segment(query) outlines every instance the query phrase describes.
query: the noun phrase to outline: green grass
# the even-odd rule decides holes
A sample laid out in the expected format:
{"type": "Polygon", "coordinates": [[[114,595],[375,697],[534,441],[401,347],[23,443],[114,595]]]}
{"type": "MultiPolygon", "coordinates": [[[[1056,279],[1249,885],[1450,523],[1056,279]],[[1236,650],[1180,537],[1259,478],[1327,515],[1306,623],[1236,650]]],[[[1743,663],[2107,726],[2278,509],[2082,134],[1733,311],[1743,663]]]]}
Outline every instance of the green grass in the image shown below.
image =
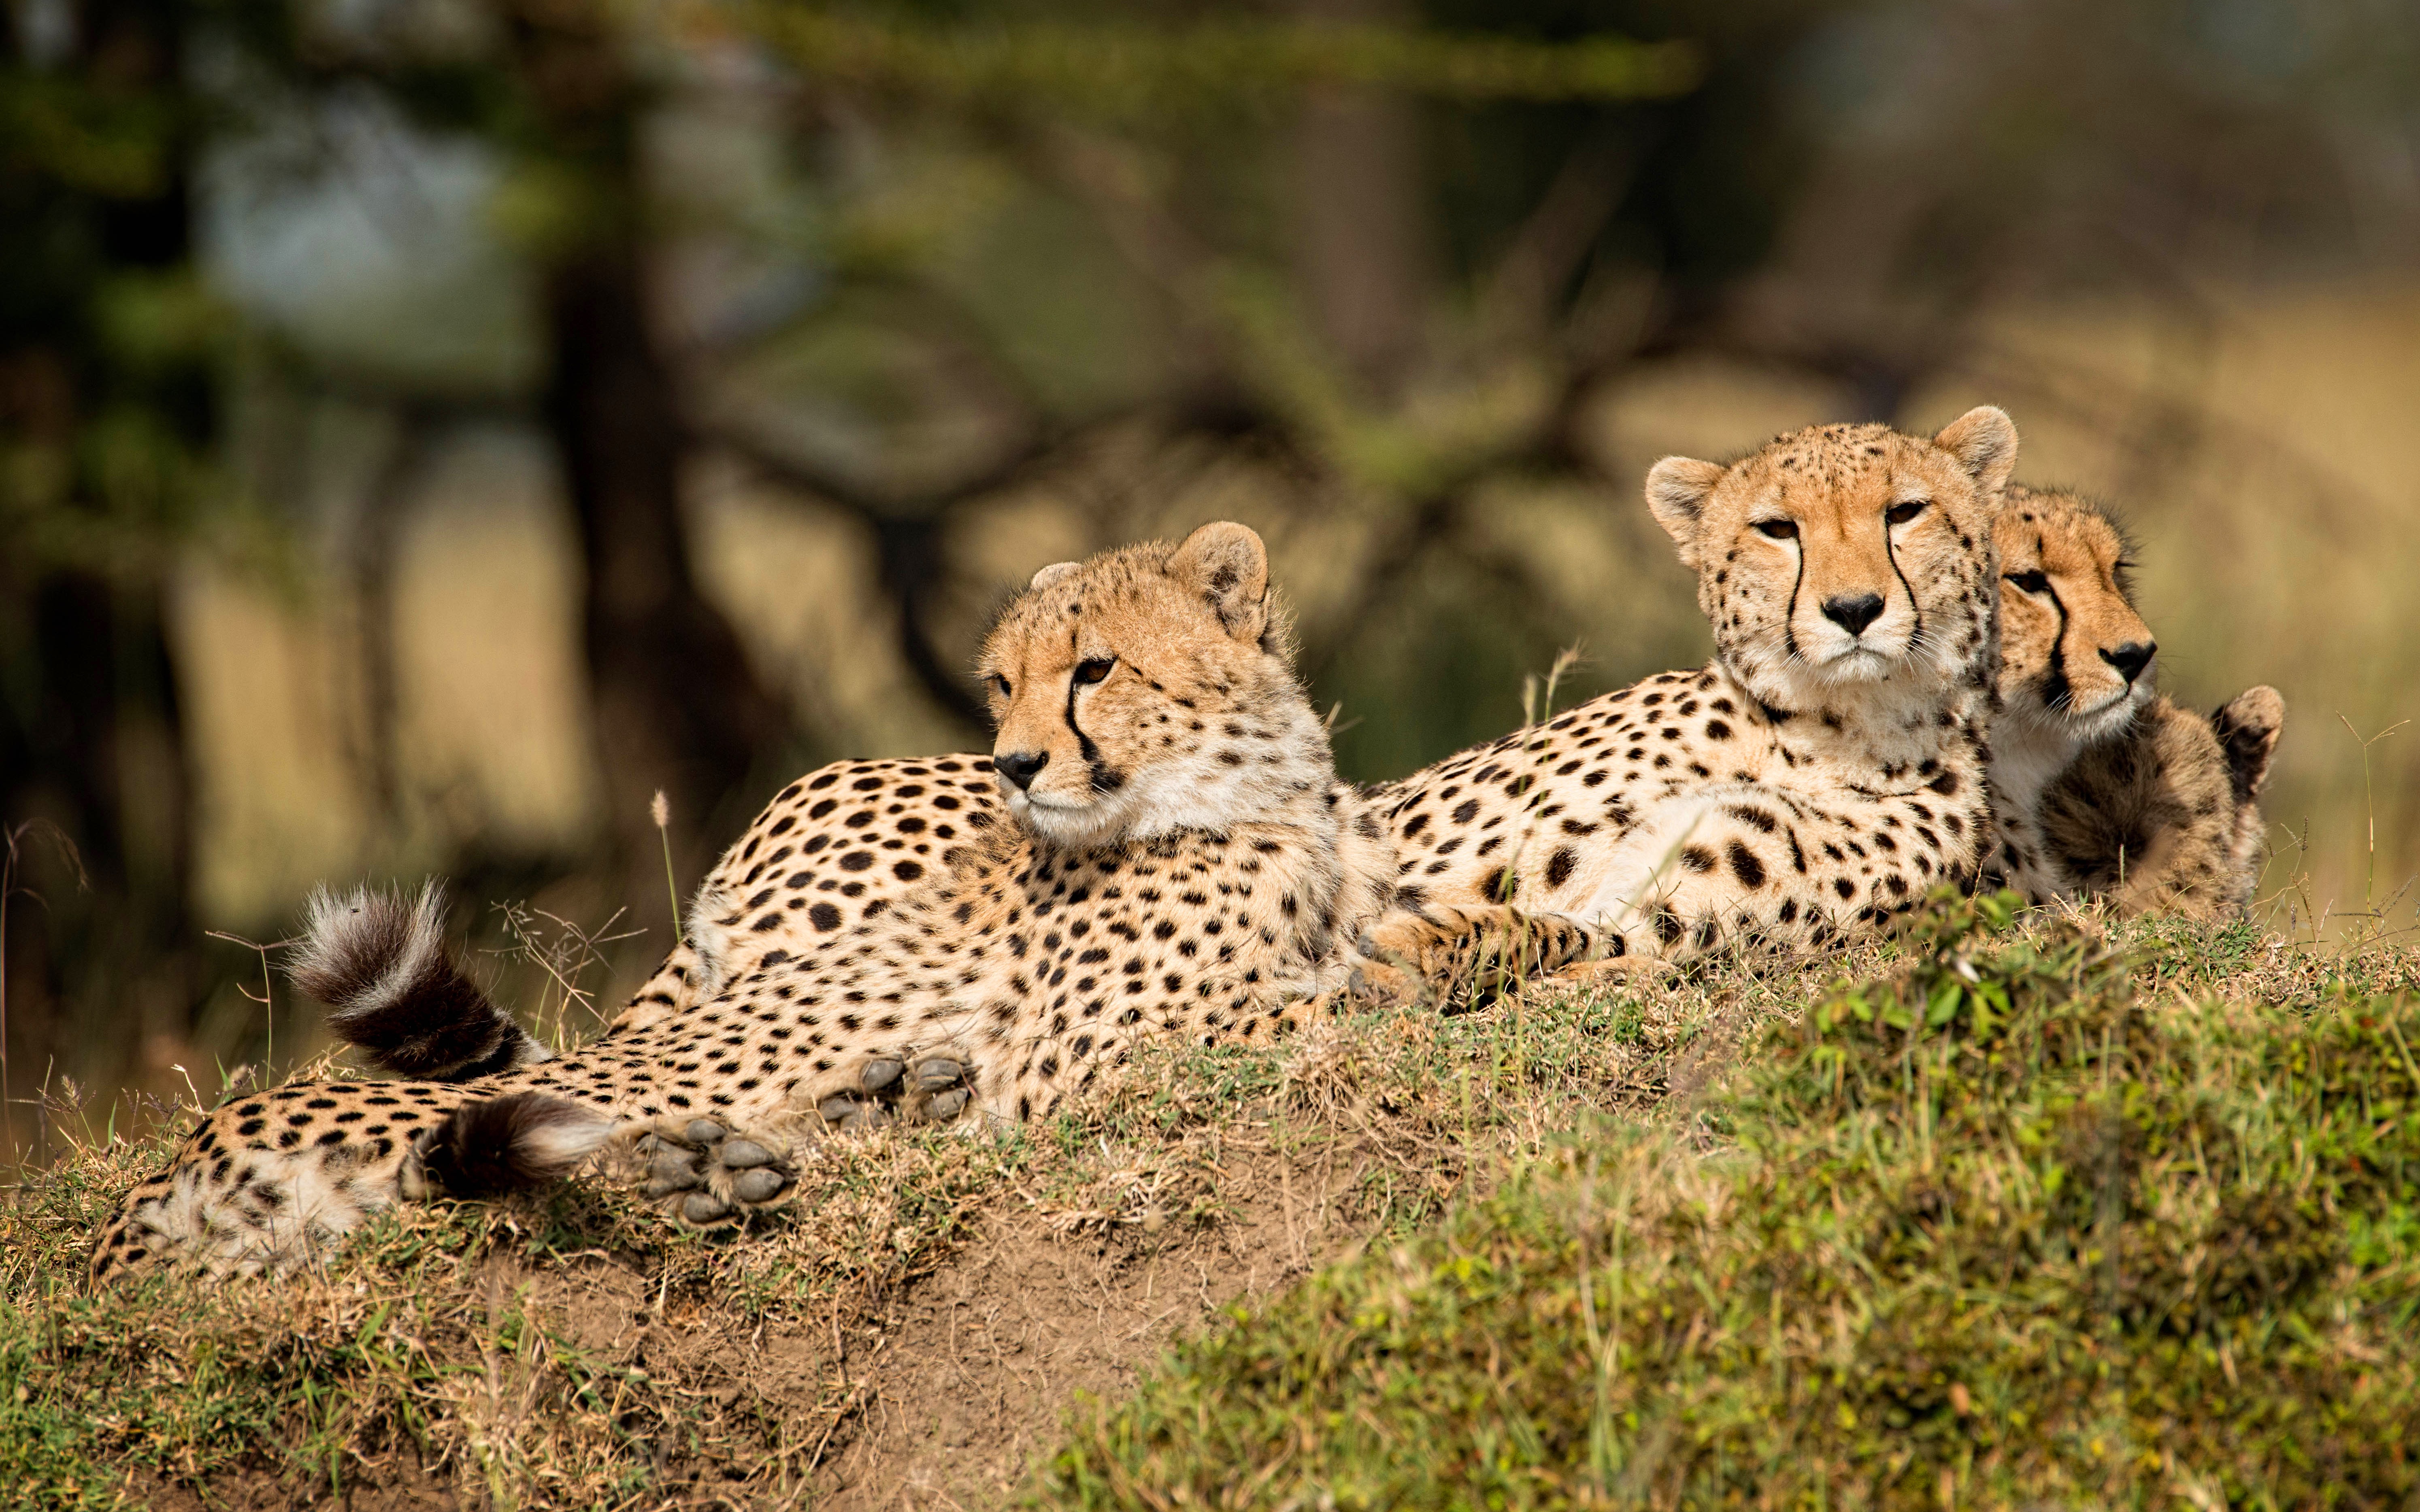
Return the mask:
{"type": "Polygon", "coordinates": [[[1334,1269],[1180,1347],[1131,1401],[1082,1410],[1031,1492],[1039,1504],[1113,1506],[2409,1506],[2420,1493],[2420,1011],[2406,997],[2407,958],[2324,959],[2271,951],[2254,932],[2141,931],[2131,953],[2085,930],[2034,923],[2016,931],[1994,903],[1949,906],[1924,921],[1909,963],[1882,978],[1835,988],[1770,1035],[1687,1119],[1589,1122],[1432,1231],[1334,1269]]]}

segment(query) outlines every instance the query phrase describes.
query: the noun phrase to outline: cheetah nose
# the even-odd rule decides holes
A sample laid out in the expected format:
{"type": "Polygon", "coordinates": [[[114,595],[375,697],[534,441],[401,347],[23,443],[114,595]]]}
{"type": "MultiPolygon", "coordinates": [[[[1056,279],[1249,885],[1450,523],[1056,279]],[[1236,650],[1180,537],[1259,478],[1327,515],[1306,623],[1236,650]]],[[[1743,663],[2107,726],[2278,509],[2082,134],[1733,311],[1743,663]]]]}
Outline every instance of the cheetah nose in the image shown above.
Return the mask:
{"type": "Polygon", "coordinates": [[[1878,594],[1870,593],[1856,596],[1841,595],[1825,600],[1822,607],[1824,616],[1841,626],[1854,637],[1859,634],[1882,614],[1885,606],[1883,598],[1878,594]]]}
{"type": "Polygon", "coordinates": [[[994,756],[994,764],[997,770],[1019,790],[1027,789],[1033,779],[1048,763],[1049,755],[1047,751],[1018,752],[994,756]]]}
{"type": "Polygon", "coordinates": [[[2130,641],[2114,648],[2104,648],[2100,651],[2101,657],[2114,668],[2132,685],[2154,658],[2157,648],[2155,642],[2130,641]]]}

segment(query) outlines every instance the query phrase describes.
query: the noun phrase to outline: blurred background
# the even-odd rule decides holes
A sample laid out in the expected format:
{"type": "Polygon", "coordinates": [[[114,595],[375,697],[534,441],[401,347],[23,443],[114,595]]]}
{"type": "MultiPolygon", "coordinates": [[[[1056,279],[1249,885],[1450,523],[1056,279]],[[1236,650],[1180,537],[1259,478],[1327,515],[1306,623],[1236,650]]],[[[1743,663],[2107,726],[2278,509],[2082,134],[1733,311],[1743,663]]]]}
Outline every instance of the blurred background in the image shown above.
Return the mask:
{"type": "Polygon", "coordinates": [[[1637,499],[1644,468],[1668,452],[1728,457],[1804,423],[1879,418],[1926,431],[1985,401],[2019,420],[2022,478],[2110,500],[2133,525],[2164,687],[2204,706],[2264,681],[2288,697],[2262,919],[2302,938],[2413,922],[2405,886],[2420,864],[2420,16],[2399,0],[1271,0],[1256,5],[1085,0],[8,0],[0,40],[0,746],[8,1147],[39,1157],[40,1096],[101,1125],[129,1103],[312,1052],[311,1014],[262,968],[317,882],[454,877],[459,922],[511,1001],[613,1008],[669,943],[670,902],[649,795],[670,794],[672,867],[684,892],[774,789],[819,761],[987,746],[968,661],[991,610],[1037,565],[1226,516],[1267,537],[1348,776],[1392,776],[1520,721],[1525,679],[1578,645],[1563,703],[1708,653],[1689,582],[1637,499]]]}

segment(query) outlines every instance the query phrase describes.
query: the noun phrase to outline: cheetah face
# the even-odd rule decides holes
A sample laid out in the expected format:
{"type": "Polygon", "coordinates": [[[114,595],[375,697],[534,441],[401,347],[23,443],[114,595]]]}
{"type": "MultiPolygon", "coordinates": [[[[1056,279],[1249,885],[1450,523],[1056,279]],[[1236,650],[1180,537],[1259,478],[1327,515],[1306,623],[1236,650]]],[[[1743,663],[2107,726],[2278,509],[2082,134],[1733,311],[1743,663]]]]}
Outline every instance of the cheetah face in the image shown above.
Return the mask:
{"type": "Polygon", "coordinates": [[[997,724],[994,763],[1010,812],[1047,839],[1070,846],[1094,846],[1187,829],[1224,830],[1327,782],[1332,765],[1324,732],[1295,678],[1282,620],[1270,595],[1265,548],[1255,532],[1222,521],[1201,528],[1178,547],[1154,542],[1044,568],[1002,615],[979,660],[997,724]]]}
{"type": "Polygon", "coordinates": [[[2071,493],[2040,491],[2012,486],[1996,532],[2000,559],[2003,662],[1999,684],[2007,717],[2047,724],[2078,744],[2095,743],[2126,728],[2154,691],[2156,641],[2133,605],[2127,544],[2116,525],[2091,504],[2071,493]]]}
{"type": "Polygon", "coordinates": [[[1878,685],[1938,687],[1989,662],[1997,601],[1993,583],[1993,527],[2016,452],[2016,431],[2004,412],[1986,407],[1971,411],[1929,441],[1878,424],[1821,426],[1779,439],[1730,467],[1681,457],[1665,458],[1651,471],[1646,488],[1651,508],[1699,576],[1699,596],[1724,661],[1771,707],[1794,710],[1825,704],[1849,689],[1878,685]]]}

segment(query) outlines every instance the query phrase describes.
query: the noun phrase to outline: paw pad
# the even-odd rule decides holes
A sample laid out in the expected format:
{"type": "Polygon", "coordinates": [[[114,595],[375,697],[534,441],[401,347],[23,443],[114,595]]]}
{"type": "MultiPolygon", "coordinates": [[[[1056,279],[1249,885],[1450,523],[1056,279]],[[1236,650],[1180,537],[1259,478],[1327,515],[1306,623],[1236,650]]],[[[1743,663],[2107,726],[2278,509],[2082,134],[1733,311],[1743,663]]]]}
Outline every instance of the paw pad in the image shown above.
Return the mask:
{"type": "Polygon", "coordinates": [[[668,1120],[640,1137],[636,1152],[644,1163],[642,1196],[682,1222],[699,1227],[725,1227],[783,1204],[797,1195],[797,1169],[772,1144],[735,1134],[714,1119],[697,1119],[675,1127],[668,1120]]]}
{"type": "Polygon", "coordinates": [[[871,1132],[894,1122],[920,1123],[946,1121],[957,1118],[972,1103],[972,1066],[951,1056],[928,1056],[908,1062],[887,1057],[871,1061],[861,1071],[858,1088],[822,1097],[815,1111],[833,1131],[845,1133],[871,1132]]]}

